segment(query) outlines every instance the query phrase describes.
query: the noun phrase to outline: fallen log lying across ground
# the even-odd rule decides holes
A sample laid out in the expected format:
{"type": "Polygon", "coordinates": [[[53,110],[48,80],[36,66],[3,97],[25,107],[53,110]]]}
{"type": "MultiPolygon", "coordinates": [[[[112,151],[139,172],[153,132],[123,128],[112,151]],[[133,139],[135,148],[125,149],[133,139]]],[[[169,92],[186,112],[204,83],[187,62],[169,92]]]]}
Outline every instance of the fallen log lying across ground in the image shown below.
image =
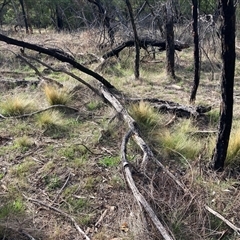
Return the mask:
{"type": "Polygon", "coordinates": [[[211,106],[188,106],[177,103],[170,101],[163,100],[156,98],[126,98],[128,99],[124,99],[129,103],[136,103],[141,101],[148,102],[156,109],[160,112],[167,112],[172,113],[179,117],[197,117],[201,115],[210,111],[211,111],[211,106]]]}
{"type": "MultiPolygon", "coordinates": [[[[143,38],[145,39],[140,39],[139,42],[140,47],[144,49],[147,49],[147,47],[158,47],[159,52],[160,51],[162,51],[166,50],[166,44],[165,40],[157,40],[147,39],[143,38]]],[[[129,40],[122,43],[115,48],[110,51],[106,53],[101,57],[104,59],[106,59],[113,56],[117,56],[117,58],[119,54],[124,48],[129,47],[133,47],[135,44],[134,40],[129,40]]],[[[175,50],[181,51],[183,49],[191,47],[187,44],[176,40],[174,46],[175,46],[175,50]]]]}

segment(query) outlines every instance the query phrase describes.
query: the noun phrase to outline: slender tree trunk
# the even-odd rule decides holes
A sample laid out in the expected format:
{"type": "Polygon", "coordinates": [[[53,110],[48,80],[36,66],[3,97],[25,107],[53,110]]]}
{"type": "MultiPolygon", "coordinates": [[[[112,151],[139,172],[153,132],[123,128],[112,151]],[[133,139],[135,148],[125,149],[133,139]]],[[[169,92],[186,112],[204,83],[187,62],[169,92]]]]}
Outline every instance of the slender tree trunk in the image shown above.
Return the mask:
{"type": "Polygon", "coordinates": [[[217,142],[214,151],[212,159],[213,165],[213,169],[218,171],[222,171],[224,167],[224,163],[226,158],[227,152],[232,123],[233,109],[234,74],[235,66],[235,11],[234,0],[219,0],[221,5],[221,10],[222,20],[221,31],[222,53],[223,66],[222,71],[221,93],[222,97],[221,108],[221,112],[217,142]]]}
{"type": "Polygon", "coordinates": [[[113,46],[113,45],[115,41],[114,31],[111,25],[110,21],[110,17],[108,15],[107,17],[106,11],[100,1],[101,0],[88,0],[88,2],[95,4],[98,8],[100,16],[102,17],[104,26],[107,28],[108,32],[108,38],[109,36],[111,46],[113,46]]]}
{"type": "Polygon", "coordinates": [[[129,0],[126,0],[126,4],[128,9],[129,14],[132,26],[134,35],[135,47],[135,67],[134,69],[135,79],[139,79],[139,75],[140,52],[140,47],[139,40],[135,23],[134,19],[133,12],[131,4],[129,0]]]}
{"type": "Polygon", "coordinates": [[[167,75],[174,79],[176,78],[175,75],[175,71],[174,67],[175,63],[175,59],[174,54],[175,54],[174,43],[174,39],[173,20],[173,15],[172,11],[171,0],[168,0],[166,4],[166,22],[165,26],[166,40],[166,69],[167,75]]]}
{"type": "Polygon", "coordinates": [[[22,12],[24,20],[26,31],[27,34],[29,34],[29,28],[26,14],[24,5],[24,1],[23,0],[19,0],[22,10],[22,12]]]}
{"type": "Polygon", "coordinates": [[[192,6],[193,26],[194,44],[194,81],[192,90],[190,98],[190,102],[194,102],[196,98],[196,95],[199,84],[200,76],[200,62],[199,57],[200,59],[199,48],[199,43],[198,24],[198,0],[192,0],[192,6]]]}
{"type": "Polygon", "coordinates": [[[56,19],[57,27],[57,31],[59,31],[63,30],[63,20],[60,8],[59,7],[57,3],[55,10],[56,10],[56,19]]]}

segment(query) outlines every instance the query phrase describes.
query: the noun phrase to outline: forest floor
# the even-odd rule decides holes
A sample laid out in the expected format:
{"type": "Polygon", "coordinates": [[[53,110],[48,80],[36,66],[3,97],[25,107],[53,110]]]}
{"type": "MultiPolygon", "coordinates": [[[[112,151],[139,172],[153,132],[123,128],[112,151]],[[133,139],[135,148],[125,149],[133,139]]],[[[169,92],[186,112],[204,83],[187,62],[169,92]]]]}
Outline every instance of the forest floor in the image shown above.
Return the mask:
{"type": "MultiPolygon", "coordinates": [[[[92,239],[98,240],[163,239],[152,225],[150,219],[138,204],[126,182],[120,156],[121,141],[127,130],[127,126],[111,107],[89,89],[62,72],[54,72],[32,60],[28,60],[41,71],[42,77],[38,77],[33,69],[19,58],[20,48],[0,43],[0,114],[7,117],[0,120],[0,239],[42,239],[63,240],[84,239],[77,229],[77,225],[92,239]],[[19,81],[38,82],[43,76],[63,84],[63,89],[56,90],[68,96],[66,105],[73,108],[55,108],[27,117],[18,118],[15,111],[19,109],[19,115],[44,109],[50,106],[42,83],[37,85],[25,83],[17,85],[19,81]]],[[[201,80],[195,105],[211,106],[212,110],[203,117],[198,119],[177,117],[173,114],[151,112],[146,104],[142,114],[151,113],[156,124],[149,124],[148,117],[145,125],[138,122],[144,138],[158,158],[177,179],[185,185],[191,194],[183,193],[162,170],[151,164],[145,176],[135,170],[134,179],[139,189],[149,202],[164,225],[177,239],[228,239],[235,240],[240,239],[239,232],[234,231],[222,221],[203,207],[207,205],[238,227],[240,222],[240,179],[239,164],[240,134],[239,127],[240,109],[239,57],[237,53],[234,110],[234,140],[232,144],[235,151],[232,158],[228,159],[224,173],[215,173],[208,169],[214,144],[216,140],[220,101],[220,88],[221,60],[219,50],[215,53],[209,48],[207,53],[209,58],[203,55],[201,69],[201,80]]],[[[133,73],[133,48],[124,50],[120,55],[120,59],[111,58],[100,68],[98,63],[85,66],[97,71],[126,96],[144,98],[152,97],[188,105],[194,74],[193,47],[176,53],[176,73],[178,81],[168,80],[165,71],[165,52],[156,53],[156,59],[151,59],[147,53],[141,50],[140,80],[135,80],[133,73]]],[[[97,39],[95,35],[89,32],[82,33],[47,33],[28,35],[16,35],[11,37],[43,46],[61,49],[69,53],[81,63],[91,60],[96,55],[100,57],[105,51],[95,48],[97,39]]],[[[60,62],[50,57],[25,49],[25,54],[43,61],[51,67],[71,72],[92,84],[96,84],[93,78],[74,69],[68,64],[60,62]]],[[[141,153],[134,142],[130,140],[130,148],[128,156],[134,169],[138,169],[141,153]]],[[[138,116],[141,107],[124,105],[133,116],[138,116]]]]}

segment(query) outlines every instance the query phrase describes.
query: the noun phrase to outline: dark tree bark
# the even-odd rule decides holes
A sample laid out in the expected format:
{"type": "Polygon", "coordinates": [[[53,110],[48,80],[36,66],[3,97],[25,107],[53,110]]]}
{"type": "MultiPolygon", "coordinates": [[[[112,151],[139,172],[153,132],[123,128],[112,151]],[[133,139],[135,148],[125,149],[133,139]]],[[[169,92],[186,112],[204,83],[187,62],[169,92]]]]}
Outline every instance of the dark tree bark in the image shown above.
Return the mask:
{"type": "Polygon", "coordinates": [[[0,41],[7,42],[5,43],[25,48],[30,49],[37,52],[46,54],[55,58],[63,62],[66,62],[70,64],[75,68],[93,77],[103,84],[106,87],[110,89],[114,89],[114,86],[109,83],[106,79],[97,73],[85,67],[71,58],[68,57],[58,51],[57,51],[54,49],[49,49],[33,44],[27,42],[21,41],[8,37],[4,35],[0,34],[0,41]]]}
{"type": "Polygon", "coordinates": [[[24,20],[26,31],[27,34],[29,34],[29,28],[28,23],[27,16],[25,11],[24,2],[23,0],[19,0],[22,10],[22,12],[24,20]]]}
{"type": "Polygon", "coordinates": [[[226,158],[227,152],[232,123],[233,109],[234,76],[235,66],[235,20],[235,11],[234,0],[219,0],[221,5],[221,10],[222,20],[221,31],[222,53],[223,68],[222,69],[221,96],[222,94],[221,110],[221,114],[220,119],[218,136],[212,159],[213,165],[213,169],[218,171],[222,171],[224,167],[224,163],[226,158]]]}
{"type": "Polygon", "coordinates": [[[198,24],[198,0],[192,0],[192,9],[193,23],[193,27],[194,45],[194,81],[192,90],[190,98],[190,102],[194,102],[196,98],[196,95],[199,84],[200,76],[200,64],[199,43],[198,24]]]}
{"type": "Polygon", "coordinates": [[[175,63],[175,59],[174,54],[175,54],[174,47],[174,39],[173,20],[173,16],[171,2],[172,1],[168,0],[166,4],[166,22],[165,26],[166,42],[166,69],[167,75],[174,79],[175,79],[175,71],[174,67],[175,63]]]}
{"type": "MultiPolygon", "coordinates": [[[[146,38],[142,38],[144,39],[139,39],[139,44],[140,48],[146,49],[148,47],[158,47],[158,51],[162,51],[166,50],[166,41],[164,40],[154,40],[146,38]]],[[[127,41],[122,43],[115,48],[106,53],[102,56],[105,59],[114,56],[118,57],[120,52],[125,48],[128,47],[132,47],[135,45],[135,41],[133,40],[129,40],[127,41]]],[[[174,49],[178,51],[182,51],[184,49],[189,48],[189,44],[178,41],[175,41],[174,44],[174,49]]]]}
{"type": "Polygon", "coordinates": [[[87,0],[91,3],[95,4],[98,8],[99,13],[101,18],[103,18],[103,23],[106,28],[107,28],[108,32],[108,36],[110,40],[111,45],[112,47],[115,41],[114,31],[112,27],[111,28],[110,17],[106,15],[106,11],[100,1],[101,0],[87,0]]]}
{"type": "Polygon", "coordinates": [[[126,0],[126,4],[128,9],[129,14],[132,26],[134,35],[135,47],[135,67],[134,69],[135,79],[139,79],[139,71],[140,55],[140,47],[139,40],[135,23],[134,19],[133,12],[131,4],[129,0],[126,0]]]}
{"type": "Polygon", "coordinates": [[[64,27],[63,22],[63,20],[61,12],[61,10],[58,5],[54,6],[57,8],[55,8],[56,14],[56,19],[57,31],[59,31],[63,30],[63,25],[64,27]]]}

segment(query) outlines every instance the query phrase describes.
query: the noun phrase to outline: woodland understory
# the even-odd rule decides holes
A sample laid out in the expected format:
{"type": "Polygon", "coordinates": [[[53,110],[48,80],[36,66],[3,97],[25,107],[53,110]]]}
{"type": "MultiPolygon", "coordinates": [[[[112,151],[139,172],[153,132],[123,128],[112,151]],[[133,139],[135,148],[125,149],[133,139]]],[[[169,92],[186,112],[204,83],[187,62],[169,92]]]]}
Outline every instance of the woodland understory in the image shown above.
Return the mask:
{"type": "MultiPolygon", "coordinates": [[[[97,240],[160,239],[239,239],[240,231],[239,180],[240,146],[239,113],[240,88],[238,76],[240,69],[236,63],[233,130],[230,141],[230,148],[224,172],[216,172],[209,167],[218,129],[220,98],[221,58],[218,42],[213,50],[212,43],[206,42],[202,51],[200,84],[195,103],[189,104],[190,93],[193,81],[193,44],[175,42],[175,59],[176,80],[165,75],[165,47],[162,42],[142,40],[140,56],[140,78],[135,80],[133,71],[134,55],[133,42],[119,39],[112,48],[97,45],[99,35],[94,31],[88,31],[72,33],[45,31],[28,35],[17,33],[10,37],[0,36],[1,77],[0,82],[0,145],[0,239],[93,239],[97,240]]],[[[236,62],[240,63],[238,51],[236,62]]]]}

